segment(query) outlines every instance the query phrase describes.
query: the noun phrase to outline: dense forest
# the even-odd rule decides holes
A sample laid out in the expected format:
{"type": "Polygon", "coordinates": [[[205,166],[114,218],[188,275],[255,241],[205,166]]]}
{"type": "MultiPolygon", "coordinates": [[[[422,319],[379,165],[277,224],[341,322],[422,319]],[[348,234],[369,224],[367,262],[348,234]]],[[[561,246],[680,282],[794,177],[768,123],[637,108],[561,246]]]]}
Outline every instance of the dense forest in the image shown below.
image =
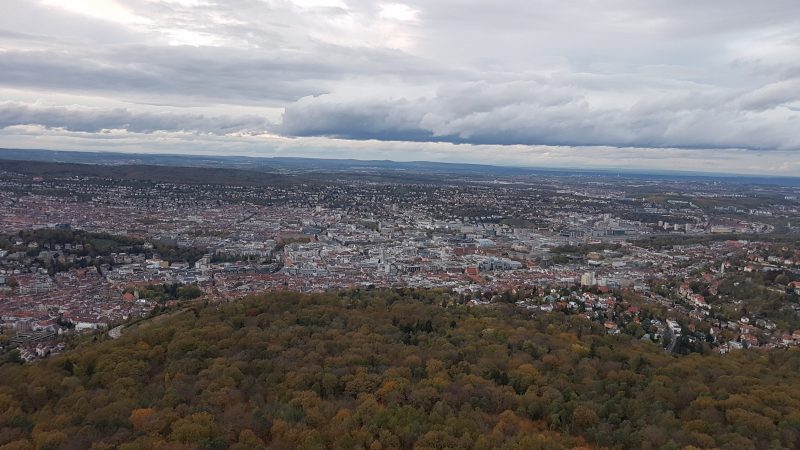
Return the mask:
{"type": "Polygon", "coordinates": [[[305,294],[278,292],[225,304],[192,305],[128,327],[118,341],[96,336],[66,353],[29,366],[6,362],[0,368],[0,449],[281,449],[352,448],[486,449],[634,448],[651,449],[708,448],[767,449],[800,448],[800,352],[793,350],[676,357],[651,344],[626,335],[609,336],[600,326],[575,316],[532,313],[509,304],[469,307],[455,304],[455,296],[445,291],[397,289],[305,294]]]}

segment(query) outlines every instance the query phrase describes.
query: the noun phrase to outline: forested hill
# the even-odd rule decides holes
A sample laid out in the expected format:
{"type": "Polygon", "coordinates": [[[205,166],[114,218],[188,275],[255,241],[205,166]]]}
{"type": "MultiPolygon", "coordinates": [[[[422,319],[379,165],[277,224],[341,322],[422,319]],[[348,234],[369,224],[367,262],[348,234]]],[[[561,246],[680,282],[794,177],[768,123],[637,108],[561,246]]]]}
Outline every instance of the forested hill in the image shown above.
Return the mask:
{"type": "Polygon", "coordinates": [[[141,323],[115,341],[88,342],[71,352],[26,367],[7,362],[0,369],[0,444],[2,449],[163,449],[470,448],[552,449],[584,447],[675,449],[691,446],[702,448],[800,448],[800,355],[797,351],[745,352],[723,356],[672,357],[658,347],[626,336],[607,336],[599,326],[579,318],[553,314],[530,318],[530,313],[505,304],[471,308],[453,305],[448,293],[433,291],[373,291],[310,295],[275,293],[223,305],[198,306],[141,323]]]}

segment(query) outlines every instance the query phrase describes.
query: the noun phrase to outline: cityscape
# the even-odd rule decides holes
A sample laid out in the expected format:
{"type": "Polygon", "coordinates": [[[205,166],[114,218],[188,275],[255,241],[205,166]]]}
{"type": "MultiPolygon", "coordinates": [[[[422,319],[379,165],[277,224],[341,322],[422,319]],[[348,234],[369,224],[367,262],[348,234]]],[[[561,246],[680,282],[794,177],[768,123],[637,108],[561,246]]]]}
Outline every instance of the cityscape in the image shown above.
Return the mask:
{"type": "Polygon", "coordinates": [[[766,350],[800,346],[800,186],[706,176],[536,172],[527,174],[467,175],[442,168],[405,177],[402,170],[361,165],[324,175],[303,168],[251,172],[258,181],[235,182],[236,168],[214,169],[224,180],[212,183],[169,181],[187,179],[208,168],[165,166],[167,176],[137,170],[148,166],[84,165],[9,160],[0,162],[0,310],[3,351],[15,350],[25,362],[64,351],[71,335],[93,333],[123,334],[126,324],[187,302],[228,302],[249,295],[278,290],[313,292],[391,288],[441,289],[458,295],[456,302],[476,308],[491,308],[498,303],[512,303],[534,315],[548,314],[574,315],[602,325],[608,334],[629,334],[676,354],[766,350]]]}
{"type": "Polygon", "coordinates": [[[1,0],[0,15],[0,450],[800,450],[800,38],[800,2],[793,0],[634,1],[555,0],[1,0]]]}

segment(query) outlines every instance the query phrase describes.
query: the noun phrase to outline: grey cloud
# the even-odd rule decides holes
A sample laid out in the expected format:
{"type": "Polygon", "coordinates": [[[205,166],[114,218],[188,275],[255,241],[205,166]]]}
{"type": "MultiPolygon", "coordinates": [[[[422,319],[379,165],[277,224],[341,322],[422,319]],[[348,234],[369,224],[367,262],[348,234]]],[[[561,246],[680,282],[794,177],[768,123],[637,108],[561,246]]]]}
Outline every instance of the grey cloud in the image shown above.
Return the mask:
{"type": "MultiPolygon", "coordinates": [[[[2,11],[0,15],[0,29],[9,36],[22,41],[30,41],[39,44],[45,42],[56,47],[68,43],[88,45],[97,44],[108,45],[134,42],[139,36],[127,28],[100,20],[68,13],[57,8],[49,7],[35,0],[3,0],[2,11]]],[[[0,49],[4,46],[0,40],[0,49]]]]}
{"type": "Polygon", "coordinates": [[[166,95],[173,96],[190,96],[195,98],[225,102],[244,102],[285,101],[316,93],[326,92],[314,78],[325,76],[326,71],[301,62],[285,61],[254,61],[246,58],[226,55],[224,50],[207,49],[196,53],[167,48],[163,49],[124,49],[106,54],[93,54],[76,57],[70,52],[36,51],[12,51],[0,52],[0,84],[15,87],[53,90],[58,89],[70,92],[96,92],[126,97],[166,95]]]}
{"type": "Polygon", "coordinates": [[[744,110],[764,110],[773,108],[793,102],[800,101],[800,78],[797,78],[769,84],[755,90],[745,93],[737,99],[738,105],[744,110]]]}
{"type": "Polygon", "coordinates": [[[374,48],[353,48],[309,39],[297,25],[298,16],[287,6],[273,6],[261,1],[237,0],[218,5],[210,4],[190,8],[173,3],[129,1],[128,6],[138,6],[137,12],[158,22],[135,30],[41,6],[29,0],[10,0],[14,4],[0,18],[0,86],[77,93],[94,93],[128,100],[152,102],[154,97],[168,96],[180,104],[181,97],[194,102],[259,105],[274,105],[328,92],[336,88],[336,83],[355,77],[403,77],[423,81],[433,79],[450,71],[432,67],[424,59],[392,49],[374,48]],[[174,31],[207,33],[222,40],[222,46],[167,45],[164,35],[174,31]]]}
{"type": "Polygon", "coordinates": [[[262,118],[251,116],[233,117],[162,113],[135,112],[125,109],[99,109],[33,106],[14,103],[1,103],[0,108],[0,129],[17,125],[40,125],[46,128],[60,128],[71,131],[94,133],[112,129],[120,129],[136,133],[152,133],[161,131],[176,132],[187,132],[222,135],[237,132],[247,132],[261,133],[272,126],[262,118]]]}
{"type": "Polygon", "coordinates": [[[466,83],[447,87],[431,98],[361,102],[352,102],[329,95],[304,99],[287,107],[280,130],[287,134],[301,136],[313,135],[352,139],[440,141],[457,143],[584,146],[601,145],[621,147],[731,148],[762,149],[800,149],[800,139],[795,131],[800,113],[781,106],[794,99],[796,94],[780,90],[784,85],[764,87],[763,91],[741,92],[699,86],[692,90],[665,91],[629,105],[594,99],[595,91],[576,85],[552,80],[547,82],[466,83]]]}
{"type": "Polygon", "coordinates": [[[304,99],[286,108],[281,125],[278,130],[284,134],[292,136],[323,136],[352,139],[404,140],[418,141],[434,140],[433,132],[421,128],[419,124],[424,104],[401,101],[381,103],[374,102],[350,103],[327,101],[323,98],[304,99]]]}
{"type": "Polygon", "coordinates": [[[210,47],[160,47],[121,46],[77,53],[69,50],[0,51],[0,85],[23,88],[105,93],[125,97],[166,95],[174,97],[183,96],[221,103],[260,104],[275,104],[296,100],[305,96],[325,93],[336,87],[334,83],[354,77],[394,77],[399,75],[424,81],[449,71],[437,71],[424,67],[402,68],[414,58],[392,50],[352,49],[331,46],[318,50],[319,54],[302,51],[281,51],[253,53],[242,50],[210,47]]]}

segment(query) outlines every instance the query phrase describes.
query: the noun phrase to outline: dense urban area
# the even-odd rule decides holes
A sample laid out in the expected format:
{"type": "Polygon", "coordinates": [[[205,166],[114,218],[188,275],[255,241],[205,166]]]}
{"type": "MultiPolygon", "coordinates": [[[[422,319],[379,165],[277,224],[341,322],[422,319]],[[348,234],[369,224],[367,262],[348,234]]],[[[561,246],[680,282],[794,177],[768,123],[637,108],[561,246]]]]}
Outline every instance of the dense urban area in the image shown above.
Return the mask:
{"type": "Polygon", "coordinates": [[[458,302],[481,309],[508,302],[535,315],[564,313],[602,324],[607,334],[629,334],[678,354],[800,346],[800,188],[697,177],[648,177],[613,174],[550,174],[495,176],[407,176],[360,167],[355,173],[334,173],[324,177],[300,173],[251,173],[247,179],[231,169],[161,167],[163,173],[140,166],[90,166],[8,161],[0,164],[0,343],[9,358],[29,361],[63,351],[74,334],[102,330],[118,338],[125,324],[191,301],[223,302],[275,289],[305,292],[399,287],[445,289],[457,295],[458,302]]]}

